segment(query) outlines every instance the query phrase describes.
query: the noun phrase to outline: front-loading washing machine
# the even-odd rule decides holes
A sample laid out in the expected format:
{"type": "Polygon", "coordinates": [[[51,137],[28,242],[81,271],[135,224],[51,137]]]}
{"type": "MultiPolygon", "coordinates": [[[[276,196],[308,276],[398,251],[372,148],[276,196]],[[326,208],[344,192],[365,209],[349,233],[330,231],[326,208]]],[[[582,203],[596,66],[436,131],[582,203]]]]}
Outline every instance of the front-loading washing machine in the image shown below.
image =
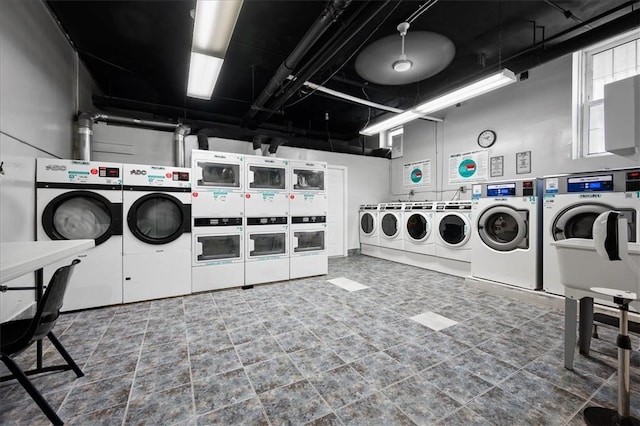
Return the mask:
{"type": "Polygon", "coordinates": [[[289,249],[289,228],[287,215],[278,217],[246,217],[245,236],[245,285],[249,286],[256,284],[287,280],[289,279],[290,268],[289,249]]]}
{"type": "MultiPolygon", "coordinates": [[[[86,239],[95,239],[95,247],[74,257],[79,257],[83,262],[75,270],[66,292],[62,311],[83,309],[122,303],[122,237],[123,229],[122,190],[123,168],[122,164],[114,163],[38,158],[36,162],[36,237],[38,241],[86,239]]],[[[58,267],[70,264],[71,258],[44,268],[44,283],[48,281],[58,267]]]]}
{"type": "Polygon", "coordinates": [[[402,262],[404,258],[403,215],[403,203],[396,202],[390,203],[380,203],[378,210],[378,221],[379,225],[378,232],[382,257],[388,260],[402,262]]]}
{"type": "Polygon", "coordinates": [[[470,272],[471,252],[471,246],[470,241],[472,229],[471,210],[471,200],[466,201],[446,201],[436,202],[434,217],[434,229],[436,233],[435,240],[435,255],[438,257],[437,262],[439,271],[450,274],[464,277],[468,276],[470,272]]]}
{"type": "Polygon", "coordinates": [[[541,243],[539,220],[541,209],[538,194],[539,180],[514,180],[473,185],[472,214],[475,226],[471,238],[471,277],[478,278],[530,289],[540,289],[542,280],[541,243]]]}
{"type": "Polygon", "coordinates": [[[123,205],[126,218],[123,235],[123,299],[124,303],[182,295],[191,293],[191,169],[174,167],[130,164],[125,164],[123,180],[123,205]]]}
{"type": "Polygon", "coordinates": [[[556,248],[551,242],[571,238],[592,239],[592,226],[598,215],[608,210],[619,211],[628,221],[628,242],[640,242],[640,227],[638,223],[640,215],[640,167],[620,170],[609,170],[544,177],[543,224],[543,289],[549,293],[564,295],[564,287],[561,283],[559,266],[557,258],[556,248]]]}
{"type": "Polygon", "coordinates": [[[191,155],[192,161],[192,209],[194,217],[244,217],[244,175],[245,171],[244,156],[239,154],[200,150],[193,150],[191,155]]]}
{"type": "Polygon", "coordinates": [[[404,263],[428,269],[432,269],[437,258],[435,256],[435,245],[434,214],[435,206],[434,202],[422,201],[424,202],[409,202],[404,204],[403,213],[404,263]]]}
{"type": "Polygon", "coordinates": [[[378,229],[378,204],[364,204],[359,207],[359,234],[360,250],[361,254],[369,255],[376,257],[380,257],[381,253],[380,248],[380,241],[378,229]]]}
{"type": "Polygon", "coordinates": [[[197,292],[245,286],[244,246],[245,237],[242,217],[197,217],[193,219],[192,236],[192,292],[197,292]]]}

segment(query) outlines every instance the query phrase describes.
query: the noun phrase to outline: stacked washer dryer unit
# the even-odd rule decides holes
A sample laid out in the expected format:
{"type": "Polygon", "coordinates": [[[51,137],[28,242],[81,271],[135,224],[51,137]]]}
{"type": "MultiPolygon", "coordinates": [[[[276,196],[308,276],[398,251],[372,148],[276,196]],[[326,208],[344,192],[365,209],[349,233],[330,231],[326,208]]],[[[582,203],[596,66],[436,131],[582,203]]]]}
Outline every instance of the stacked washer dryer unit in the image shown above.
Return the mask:
{"type": "Polygon", "coordinates": [[[628,242],[640,242],[640,168],[620,170],[608,170],[559,176],[544,177],[543,228],[543,287],[546,292],[560,295],[564,295],[564,288],[561,283],[556,248],[551,243],[558,240],[573,238],[581,238],[592,239],[592,226],[598,215],[607,210],[619,211],[628,221],[628,242]]]}
{"type": "Polygon", "coordinates": [[[192,206],[193,223],[192,234],[192,291],[197,292],[244,286],[245,282],[244,248],[245,234],[243,223],[244,219],[244,155],[199,150],[193,150],[192,155],[192,185],[193,189],[192,206]]]}
{"type": "Polygon", "coordinates": [[[471,246],[470,239],[472,231],[471,208],[471,200],[466,201],[446,201],[436,202],[434,218],[435,242],[435,253],[438,258],[432,269],[449,274],[464,277],[468,276],[471,270],[471,246]]]}
{"type": "MultiPolygon", "coordinates": [[[[76,256],[82,260],[81,267],[76,268],[68,287],[62,309],[66,311],[118,304],[122,303],[122,164],[101,162],[92,162],[43,158],[38,158],[36,165],[36,222],[36,236],[38,241],[88,239],[95,239],[95,247],[76,256]]],[[[64,264],[70,264],[72,257],[44,269],[44,282],[48,282],[54,271],[64,264]]]]}
{"type": "Polygon", "coordinates": [[[327,236],[327,196],[325,186],[325,181],[327,170],[327,164],[322,162],[310,162],[293,160],[289,162],[291,192],[289,204],[291,221],[290,228],[290,279],[319,275],[328,274],[328,262],[326,242],[327,236]]]}
{"type": "Polygon", "coordinates": [[[378,218],[378,204],[364,204],[359,207],[359,234],[360,250],[361,254],[377,257],[381,257],[378,218]]]}
{"type": "Polygon", "coordinates": [[[289,211],[288,160],[271,157],[247,156],[245,160],[246,181],[244,206],[246,219],[245,243],[245,284],[250,285],[285,280],[289,280],[289,211]]]}
{"type": "Polygon", "coordinates": [[[403,215],[403,224],[404,252],[405,263],[415,266],[430,269],[435,261],[435,243],[434,216],[435,204],[432,202],[412,202],[404,204],[403,215]]]}
{"type": "Polygon", "coordinates": [[[123,179],[123,203],[126,220],[123,235],[123,303],[183,295],[191,293],[191,169],[185,168],[130,164],[125,164],[123,179]]]}
{"type": "Polygon", "coordinates": [[[393,203],[380,203],[378,210],[378,221],[379,225],[378,230],[380,245],[380,250],[383,258],[394,261],[400,262],[404,262],[403,210],[404,204],[397,201],[393,203]]]}
{"type": "Polygon", "coordinates": [[[542,276],[541,239],[539,220],[541,213],[541,203],[539,197],[539,180],[519,180],[473,185],[472,213],[475,228],[471,238],[471,273],[472,277],[530,289],[541,289],[542,276]]]}

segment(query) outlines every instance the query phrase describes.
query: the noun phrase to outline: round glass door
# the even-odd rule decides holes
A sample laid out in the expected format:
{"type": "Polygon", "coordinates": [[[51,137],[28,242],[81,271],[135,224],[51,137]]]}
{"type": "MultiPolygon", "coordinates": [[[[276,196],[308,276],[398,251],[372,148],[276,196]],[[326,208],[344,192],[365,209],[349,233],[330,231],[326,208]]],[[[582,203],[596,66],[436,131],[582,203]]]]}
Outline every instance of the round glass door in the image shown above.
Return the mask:
{"type": "Polygon", "coordinates": [[[392,213],[387,213],[383,215],[381,222],[381,226],[384,236],[390,238],[397,236],[399,230],[397,217],[392,213]]]}
{"type": "Polygon", "coordinates": [[[468,225],[464,219],[459,215],[452,214],[448,214],[441,218],[439,225],[439,233],[442,240],[447,244],[453,246],[458,246],[463,244],[469,239],[468,230],[468,225]]]}
{"type": "Polygon", "coordinates": [[[488,209],[480,217],[478,221],[478,232],[482,241],[489,247],[499,251],[510,251],[519,248],[528,248],[526,224],[526,213],[517,211],[511,208],[502,206],[497,206],[488,209]]]}
{"type": "Polygon", "coordinates": [[[53,240],[64,240],[93,239],[96,245],[103,243],[112,235],[121,234],[121,218],[116,209],[106,198],[96,193],[85,191],[75,191],[58,196],[49,203],[43,212],[42,223],[45,233],[53,240]]]}
{"type": "Polygon", "coordinates": [[[149,194],[138,199],[130,208],[127,219],[129,228],[134,235],[141,241],[151,244],[164,244],[175,240],[183,234],[185,228],[185,224],[189,219],[184,214],[182,203],[174,197],[164,194],[149,194]]]}
{"type": "Polygon", "coordinates": [[[407,220],[406,225],[406,229],[407,233],[411,239],[418,242],[423,241],[429,237],[430,231],[430,224],[427,219],[424,215],[417,213],[413,213],[407,220]]]}
{"type": "Polygon", "coordinates": [[[360,223],[361,221],[361,229],[365,234],[370,235],[374,230],[375,225],[373,216],[369,213],[364,213],[361,218],[360,223]]]}
{"type": "Polygon", "coordinates": [[[559,214],[553,225],[552,232],[554,240],[560,240],[572,238],[593,239],[592,228],[596,218],[602,213],[608,210],[615,210],[611,207],[599,204],[583,204],[566,210],[559,214]]]}

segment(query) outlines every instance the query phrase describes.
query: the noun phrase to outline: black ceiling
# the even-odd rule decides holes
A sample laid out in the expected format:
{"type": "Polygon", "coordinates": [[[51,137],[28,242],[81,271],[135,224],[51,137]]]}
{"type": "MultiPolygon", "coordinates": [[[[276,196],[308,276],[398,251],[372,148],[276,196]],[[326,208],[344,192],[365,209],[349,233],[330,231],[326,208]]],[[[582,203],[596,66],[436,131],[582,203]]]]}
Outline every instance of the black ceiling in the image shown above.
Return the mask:
{"type": "Polygon", "coordinates": [[[289,1],[245,0],[212,99],[207,101],[185,97],[193,24],[190,12],[195,6],[195,0],[173,1],[146,1],[49,1],[48,5],[97,84],[98,90],[92,97],[97,110],[140,118],[151,118],[189,123],[195,128],[212,127],[219,136],[250,140],[256,133],[284,137],[290,145],[347,151],[364,143],[358,132],[366,123],[385,112],[296,87],[287,80],[257,108],[252,106],[276,71],[328,7],[346,6],[290,73],[326,87],[393,107],[403,108],[504,67],[519,73],[601,39],[640,25],[639,2],[622,0],[470,1],[440,0],[414,20],[409,31],[430,31],[442,34],[451,39],[456,49],[454,60],[444,71],[422,81],[400,86],[382,86],[365,82],[355,71],[354,63],[359,51],[375,40],[398,33],[395,27],[430,1],[289,1]]]}

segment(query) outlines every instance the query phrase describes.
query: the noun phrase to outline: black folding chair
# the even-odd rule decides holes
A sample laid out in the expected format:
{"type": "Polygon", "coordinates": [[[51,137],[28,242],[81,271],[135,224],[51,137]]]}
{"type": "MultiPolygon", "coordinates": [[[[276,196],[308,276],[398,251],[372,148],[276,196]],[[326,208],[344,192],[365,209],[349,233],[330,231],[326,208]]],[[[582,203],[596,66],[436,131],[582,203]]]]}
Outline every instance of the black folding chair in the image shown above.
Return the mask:
{"type": "Polygon", "coordinates": [[[73,269],[81,260],[75,259],[71,264],[57,269],[51,279],[42,298],[38,303],[36,314],[33,318],[6,322],[0,325],[0,351],[1,359],[12,374],[7,376],[0,377],[0,382],[16,378],[54,425],[63,425],[63,422],[41,394],[30,381],[27,376],[44,372],[73,370],[78,377],[82,377],[84,374],[51,331],[60,313],[64,297],[73,269]],[[48,338],[67,363],[62,365],[42,367],[39,359],[36,369],[24,371],[17,364],[12,357],[22,352],[34,343],[42,340],[45,336],[48,338]]]}

